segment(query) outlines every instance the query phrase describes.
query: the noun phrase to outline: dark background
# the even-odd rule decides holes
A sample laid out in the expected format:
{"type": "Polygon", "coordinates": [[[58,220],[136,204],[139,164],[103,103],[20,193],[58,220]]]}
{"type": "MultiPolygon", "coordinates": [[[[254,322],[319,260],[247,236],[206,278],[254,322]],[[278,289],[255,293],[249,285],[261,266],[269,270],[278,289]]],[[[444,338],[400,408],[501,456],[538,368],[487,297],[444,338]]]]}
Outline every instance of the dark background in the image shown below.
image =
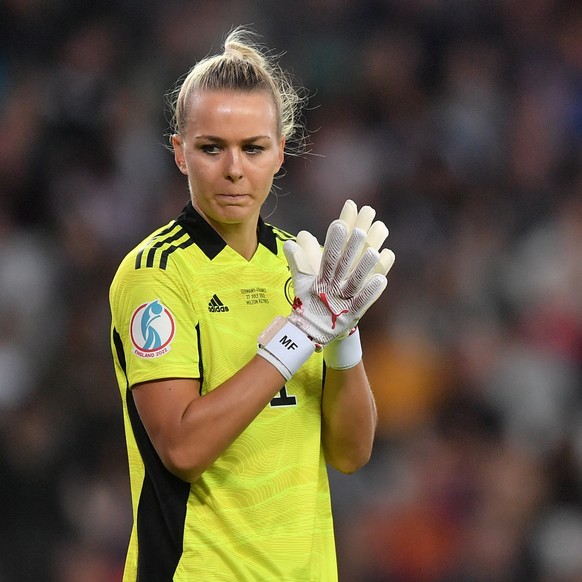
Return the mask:
{"type": "Polygon", "coordinates": [[[347,197],[374,207],[390,229],[389,245],[398,256],[385,293],[362,322],[366,363],[378,402],[380,420],[373,460],[353,477],[332,473],[341,582],[574,582],[582,580],[582,13],[580,3],[542,0],[304,0],[298,1],[0,0],[0,582],[119,582],[130,526],[130,501],[120,402],[109,350],[108,286],[122,256],[154,228],[174,218],[188,198],[186,183],[166,148],[164,96],[197,59],[220,50],[225,34],[239,23],[253,27],[312,94],[306,120],[311,132],[311,154],[286,161],[287,172],[265,209],[268,221],[288,230],[309,229],[321,238],[347,197]]]}

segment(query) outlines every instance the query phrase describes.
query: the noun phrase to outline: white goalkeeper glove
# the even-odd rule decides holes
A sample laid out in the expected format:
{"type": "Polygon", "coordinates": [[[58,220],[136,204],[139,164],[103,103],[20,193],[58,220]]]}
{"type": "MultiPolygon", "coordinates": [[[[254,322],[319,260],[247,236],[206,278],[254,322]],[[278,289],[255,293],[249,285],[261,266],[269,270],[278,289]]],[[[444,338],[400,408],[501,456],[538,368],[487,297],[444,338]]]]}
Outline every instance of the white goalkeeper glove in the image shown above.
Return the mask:
{"type": "Polygon", "coordinates": [[[394,254],[386,248],[381,254],[378,250],[388,235],[388,230],[381,221],[373,222],[375,211],[367,205],[358,212],[355,203],[350,200],[345,204],[339,219],[333,221],[328,229],[318,271],[314,272],[317,262],[313,236],[298,237],[296,241],[285,241],[284,250],[291,270],[295,291],[293,310],[288,320],[303,331],[317,344],[323,346],[333,340],[346,335],[356,326],[359,320],[385,289],[387,283],[386,276],[394,261],[394,254]]]}
{"type": "Polygon", "coordinates": [[[358,332],[352,333],[360,318],[378,298],[386,286],[386,276],[394,261],[394,253],[387,249],[377,252],[389,233],[382,221],[373,222],[375,211],[367,205],[358,212],[355,202],[348,200],[345,204],[339,219],[332,222],[328,230],[322,254],[319,243],[310,233],[303,231],[298,234],[296,241],[285,241],[284,249],[291,271],[295,293],[292,313],[286,318],[277,318],[259,337],[259,354],[273,363],[288,380],[316,348],[320,348],[339,338],[348,338],[343,342],[337,342],[324,351],[328,365],[343,370],[356,364],[362,356],[358,332]],[[358,356],[356,346],[360,351],[358,356]]]}

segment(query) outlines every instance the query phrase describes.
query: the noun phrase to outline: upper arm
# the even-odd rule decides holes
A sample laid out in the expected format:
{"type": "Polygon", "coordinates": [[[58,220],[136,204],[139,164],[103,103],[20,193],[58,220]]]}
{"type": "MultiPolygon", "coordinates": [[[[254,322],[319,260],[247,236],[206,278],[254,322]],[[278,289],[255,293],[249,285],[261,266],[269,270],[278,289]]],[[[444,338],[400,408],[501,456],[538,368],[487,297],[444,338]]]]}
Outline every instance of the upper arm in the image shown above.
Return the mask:
{"type": "Polygon", "coordinates": [[[185,412],[192,402],[200,397],[200,380],[190,378],[170,378],[136,384],[132,389],[134,401],[141,420],[153,445],[161,459],[169,470],[174,470],[177,463],[173,456],[180,438],[179,430],[185,412]]]}

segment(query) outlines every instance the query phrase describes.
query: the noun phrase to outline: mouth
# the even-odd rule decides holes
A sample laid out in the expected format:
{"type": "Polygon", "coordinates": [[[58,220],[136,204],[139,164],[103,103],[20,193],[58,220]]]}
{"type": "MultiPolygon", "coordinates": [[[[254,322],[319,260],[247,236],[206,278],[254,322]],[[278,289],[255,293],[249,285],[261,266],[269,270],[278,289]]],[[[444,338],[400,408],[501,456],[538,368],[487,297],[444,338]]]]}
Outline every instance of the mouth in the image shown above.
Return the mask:
{"type": "Polygon", "coordinates": [[[226,202],[237,202],[242,200],[248,197],[248,195],[243,193],[221,193],[216,195],[217,199],[226,202]]]}

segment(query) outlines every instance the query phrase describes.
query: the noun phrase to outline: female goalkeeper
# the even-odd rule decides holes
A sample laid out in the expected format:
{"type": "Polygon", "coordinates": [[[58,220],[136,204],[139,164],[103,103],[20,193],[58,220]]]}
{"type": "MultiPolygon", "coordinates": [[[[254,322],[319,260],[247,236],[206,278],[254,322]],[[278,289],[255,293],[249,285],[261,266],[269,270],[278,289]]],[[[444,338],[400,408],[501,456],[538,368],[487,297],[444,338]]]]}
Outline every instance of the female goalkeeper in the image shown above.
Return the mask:
{"type": "Polygon", "coordinates": [[[175,93],[172,144],[176,164],[187,179],[191,199],[178,217],[149,236],[124,258],[111,286],[112,352],[123,405],[134,520],[123,581],[128,582],[205,581],[330,581],[338,579],[326,463],[347,474],[363,466],[370,457],[376,421],[374,401],[362,363],[357,321],[383,290],[393,257],[390,251],[377,252],[388,232],[368,206],[359,211],[348,201],[340,218],[331,225],[323,248],[305,231],[296,238],[264,222],[259,214],[298,128],[297,116],[303,101],[286,74],[245,30],[236,29],[227,36],[223,53],[197,62],[175,93]]]}

